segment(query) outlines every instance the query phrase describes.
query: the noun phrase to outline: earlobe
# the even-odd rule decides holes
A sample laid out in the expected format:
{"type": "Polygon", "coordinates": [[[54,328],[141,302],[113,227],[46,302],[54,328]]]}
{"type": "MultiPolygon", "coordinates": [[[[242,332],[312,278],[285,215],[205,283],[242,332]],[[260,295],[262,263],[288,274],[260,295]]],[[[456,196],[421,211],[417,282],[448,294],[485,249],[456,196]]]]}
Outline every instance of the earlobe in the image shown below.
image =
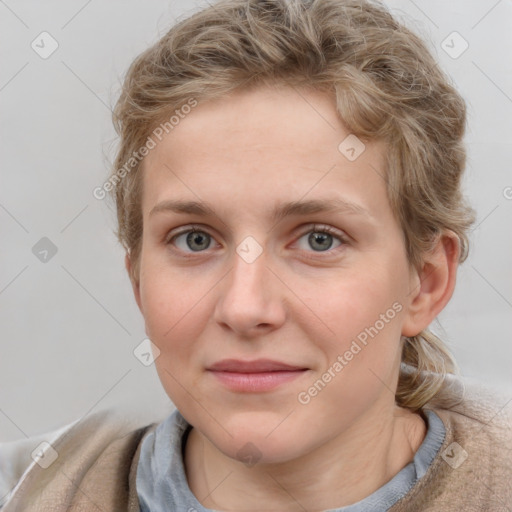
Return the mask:
{"type": "Polygon", "coordinates": [[[430,324],[446,305],[452,296],[455,286],[457,269],[459,260],[460,248],[459,239],[457,235],[451,231],[446,231],[439,238],[433,250],[424,256],[424,262],[421,271],[416,274],[416,281],[420,282],[411,290],[409,300],[409,307],[402,326],[402,335],[409,337],[417,335],[430,324]]]}
{"type": "Polygon", "coordinates": [[[130,279],[135,299],[140,310],[143,315],[143,310],[140,295],[140,281],[135,278],[132,271],[132,264],[129,253],[125,253],[125,266],[130,279]]]}

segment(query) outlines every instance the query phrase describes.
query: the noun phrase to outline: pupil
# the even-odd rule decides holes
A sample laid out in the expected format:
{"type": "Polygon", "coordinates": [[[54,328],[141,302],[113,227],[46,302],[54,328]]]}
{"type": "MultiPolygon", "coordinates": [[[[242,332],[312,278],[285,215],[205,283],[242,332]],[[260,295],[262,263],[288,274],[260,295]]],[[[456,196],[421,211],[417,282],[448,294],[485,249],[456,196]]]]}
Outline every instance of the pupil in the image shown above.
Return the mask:
{"type": "Polygon", "coordinates": [[[187,237],[187,243],[190,249],[194,251],[199,251],[208,247],[209,244],[207,236],[203,233],[197,232],[190,232],[187,237]],[[194,247],[195,243],[199,245],[199,247],[194,247]]]}
{"type": "Polygon", "coordinates": [[[314,249],[316,245],[320,250],[326,250],[330,248],[332,244],[332,237],[330,234],[322,233],[311,233],[309,237],[309,242],[314,249]]]}

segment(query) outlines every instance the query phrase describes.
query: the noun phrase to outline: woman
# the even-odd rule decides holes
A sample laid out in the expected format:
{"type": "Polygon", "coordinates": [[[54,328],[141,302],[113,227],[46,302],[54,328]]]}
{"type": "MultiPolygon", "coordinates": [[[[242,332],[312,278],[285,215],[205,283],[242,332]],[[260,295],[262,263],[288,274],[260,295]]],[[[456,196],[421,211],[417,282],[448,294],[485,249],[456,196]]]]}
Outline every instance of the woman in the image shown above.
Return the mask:
{"type": "Polygon", "coordinates": [[[464,164],[465,104],[418,37],[397,22],[379,3],[347,0],[289,1],[223,0],[182,21],[132,63],[113,116],[121,141],[113,172],[96,194],[113,191],[119,223],[118,237],[126,250],[126,266],[151,345],[161,383],[178,410],[162,422],[134,429],[114,415],[94,415],[74,424],[44,448],[14,489],[3,510],[249,511],[398,511],[505,510],[511,501],[510,418],[503,400],[463,385],[447,347],[427,328],[452,297],[458,264],[468,257],[468,232],[475,215],[460,193],[464,164]]]}

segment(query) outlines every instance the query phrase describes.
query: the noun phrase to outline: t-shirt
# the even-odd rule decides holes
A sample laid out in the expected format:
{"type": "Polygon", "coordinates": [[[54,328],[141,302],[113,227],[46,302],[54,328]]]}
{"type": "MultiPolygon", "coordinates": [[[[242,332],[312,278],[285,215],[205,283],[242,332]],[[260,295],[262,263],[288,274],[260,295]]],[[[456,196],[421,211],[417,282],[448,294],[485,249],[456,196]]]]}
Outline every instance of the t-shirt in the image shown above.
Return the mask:
{"type": "MultiPolygon", "coordinates": [[[[184,467],[183,450],[188,434],[192,428],[178,411],[175,411],[152,432],[146,436],[142,444],[137,470],[136,485],[140,504],[141,512],[166,512],[170,510],[201,512],[211,511],[201,505],[188,486],[184,467]]],[[[426,410],[427,430],[426,436],[416,453],[413,460],[383,486],[364,499],[354,504],[330,510],[329,512],[384,512],[404,496],[424,475],[443,443],[445,436],[445,428],[439,416],[433,411],[426,410]]]]}

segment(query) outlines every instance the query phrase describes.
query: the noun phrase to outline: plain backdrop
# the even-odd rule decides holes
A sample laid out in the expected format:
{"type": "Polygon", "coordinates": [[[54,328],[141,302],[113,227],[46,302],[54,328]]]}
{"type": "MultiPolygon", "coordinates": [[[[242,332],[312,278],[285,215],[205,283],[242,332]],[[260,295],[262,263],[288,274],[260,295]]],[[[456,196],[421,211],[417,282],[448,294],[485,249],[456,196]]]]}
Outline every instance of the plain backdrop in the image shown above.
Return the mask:
{"type": "MultiPolygon", "coordinates": [[[[154,365],[144,366],[132,353],[146,336],[124,267],[124,255],[113,234],[115,218],[107,202],[95,199],[91,191],[106,180],[117,140],[111,122],[111,110],[118,95],[122,78],[130,62],[181,18],[207,3],[190,1],[78,0],[27,1],[1,0],[0,5],[0,153],[1,157],[0,222],[1,247],[0,256],[0,441],[8,441],[52,430],[102,408],[119,407],[136,410],[149,422],[166,416],[173,408],[158,379],[154,365]],[[59,46],[50,56],[42,57],[54,44],[59,46]]],[[[512,2],[502,0],[396,1],[385,2],[400,19],[425,39],[466,100],[469,108],[468,161],[465,190],[479,217],[471,235],[472,248],[469,259],[460,267],[455,295],[432,328],[449,343],[465,375],[493,385],[511,384],[512,338],[512,174],[511,170],[512,112],[512,2]]]]}

